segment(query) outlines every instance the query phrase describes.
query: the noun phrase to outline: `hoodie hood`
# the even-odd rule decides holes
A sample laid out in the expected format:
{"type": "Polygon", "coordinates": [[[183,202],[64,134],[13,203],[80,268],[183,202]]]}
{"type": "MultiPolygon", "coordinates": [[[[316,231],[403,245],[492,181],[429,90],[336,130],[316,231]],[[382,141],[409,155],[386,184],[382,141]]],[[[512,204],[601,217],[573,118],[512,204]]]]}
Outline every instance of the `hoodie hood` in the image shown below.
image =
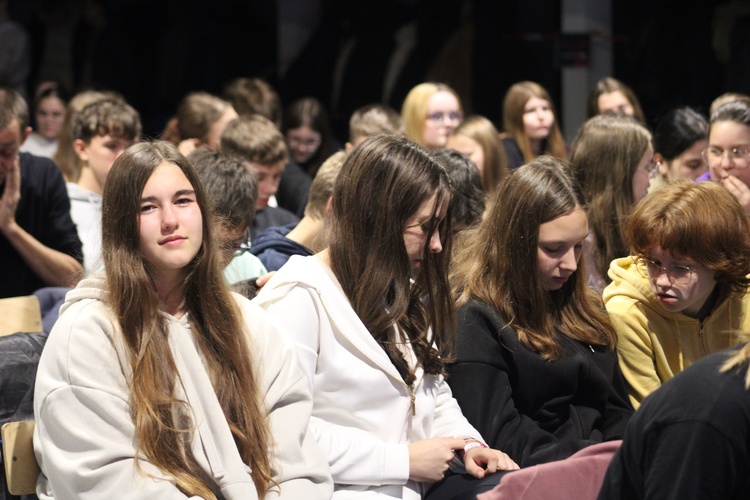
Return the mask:
{"type": "Polygon", "coordinates": [[[60,314],[79,301],[91,299],[101,301],[105,300],[107,293],[105,279],[103,274],[97,274],[96,276],[81,280],[76,287],[69,291],[65,297],[65,301],[60,310],[60,314]]]}
{"type": "Polygon", "coordinates": [[[643,277],[638,270],[634,257],[630,256],[613,260],[607,273],[612,282],[603,290],[603,297],[605,304],[614,296],[618,295],[627,297],[640,302],[645,302],[652,306],[660,307],[651,289],[647,278],[643,277]]]}
{"type": "Polygon", "coordinates": [[[299,248],[305,248],[293,241],[287,238],[288,233],[296,227],[297,223],[293,223],[281,226],[270,227],[262,231],[256,238],[252,240],[251,249],[251,253],[257,255],[269,249],[273,249],[289,255],[294,255],[299,253],[299,248]]]}
{"type": "Polygon", "coordinates": [[[252,242],[250,251],[261,260],[268,271],[277,271],[288,261],[290,257],[295,255],[308,256],[313,255],[313,252],[304,246],[288,238],[289,232],[297,226],[296,222],[284,226],[270,227],[259,234],[252,242]]]}

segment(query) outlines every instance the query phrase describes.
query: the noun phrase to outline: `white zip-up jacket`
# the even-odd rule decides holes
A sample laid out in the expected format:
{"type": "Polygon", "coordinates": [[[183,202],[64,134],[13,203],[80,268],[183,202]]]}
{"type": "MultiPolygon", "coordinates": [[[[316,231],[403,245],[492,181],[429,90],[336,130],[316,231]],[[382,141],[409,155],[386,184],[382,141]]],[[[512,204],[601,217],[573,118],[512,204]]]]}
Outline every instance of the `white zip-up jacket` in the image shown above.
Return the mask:
{"type": "MultiPolygon", "coordinates": [[[[144,473],[139,473],[135,466],[135,428],[130,414],[129,391],[131,369],[112,310],[102,301],[106,293],[103,278],[86,279],[67,295],[60,317],[50,335],[40,360],[35,387],[34,407],[36,422],[34,441],[35,454],[42,470],[37,483],[37,494],[42,499],[173,499],[186,498],[173,481],[144,458],[139,461],[144,473]]],[[[266,498],[313,499],[331,498],[332,483],[325,459],[308,430],[311,398],[306,380],[300,371],[293,346],[275,327],[263,310],[236,295],[250,334],[250,351],[269,415],[273,445],[271,455],[272,472],[281,489],[273,487],[266,498]]],[[[190,440],[194,457],[207,476],[214,479],[216,496],[228,500],[252,500],[258,497],[249,469],[240,456],[198,349],[186,314],[180,320],[168,316],[170,348],[180,379],[174,396],[188,403],[195,431],[190,440]]]]}
{"type": "Polygon", "coordinates": [[[293,256],[264,287],[255,300],[296,340],[300,362],[312,386],[314,404],[311,427],[328,460],[335,485],[334,499],[355,498],[420,499],[429,485],[409,480],[409,443],[428,438],[452,436],[482,438],[464,417],[442,376],[425,375],[419,369],[413,391],[414,403],[412,408],[412,390],[405,384],[394,365],[357,316],[330,268],[316,256],[307,257],[293,256]]]}

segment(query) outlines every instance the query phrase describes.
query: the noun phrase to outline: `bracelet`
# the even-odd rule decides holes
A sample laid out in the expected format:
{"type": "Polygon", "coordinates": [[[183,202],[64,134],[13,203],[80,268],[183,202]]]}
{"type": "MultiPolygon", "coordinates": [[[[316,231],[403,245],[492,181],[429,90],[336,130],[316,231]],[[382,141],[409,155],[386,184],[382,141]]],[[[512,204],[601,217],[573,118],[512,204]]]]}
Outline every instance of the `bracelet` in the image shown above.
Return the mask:
{"type": "Polygon", "coordinates": [[[477,441],[470,441],[472,442],[467,442],[462,451],[458,452],[460,453],[460,457],[463,461],[465,458],[465,456],[468,451],[474,448],[488,448],[488,446],[481,442],[477,441]]]}

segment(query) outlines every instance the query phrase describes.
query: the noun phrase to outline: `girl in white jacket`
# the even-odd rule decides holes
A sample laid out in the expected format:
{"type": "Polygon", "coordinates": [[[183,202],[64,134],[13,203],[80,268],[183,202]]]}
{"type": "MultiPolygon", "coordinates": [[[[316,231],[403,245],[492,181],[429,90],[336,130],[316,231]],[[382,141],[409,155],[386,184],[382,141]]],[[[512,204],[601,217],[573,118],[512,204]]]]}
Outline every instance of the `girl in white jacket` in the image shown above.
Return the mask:
{"type": "Polygon", "coordinates": [[[314,405],[311,426],[329,462],[335,485],[334,498],[369,498],[420,499],[432,482],[442,479],[457,451],[464,460],[466,471],[479,478],[497,470],[517,468],[504,453],[487,448],[478,432],[466,421],[443,378],[444,364],[437,346],[446,347],[452,309],[447,280],[450,189],[445,169],[422,148],[401,136],[382,135],[371,138],[354,149],[345,161],[333,190],[329,248],[311,257],[294,257],[269,281],[256,300],[295,338],[303,367],[313,392],[314,405]]]}
{"type": "Polygon", "coordinates": [[[311,404],[309,391],[293,351],[259,308],[230,293],[222,275],[218,247],[213,237],[214,223],[198,178],[190,163],[170,143],[158,142],[138,144],[127,149],[113,165],[103,192],[103,238],[104,276],[82,281],[69,295],[40,360],[35,391],[35,452],[42,471],[36,488],[40,498],[203,498],[207,499],[330,498],[330,474],[313,438],[306,433],[311,404]]]}

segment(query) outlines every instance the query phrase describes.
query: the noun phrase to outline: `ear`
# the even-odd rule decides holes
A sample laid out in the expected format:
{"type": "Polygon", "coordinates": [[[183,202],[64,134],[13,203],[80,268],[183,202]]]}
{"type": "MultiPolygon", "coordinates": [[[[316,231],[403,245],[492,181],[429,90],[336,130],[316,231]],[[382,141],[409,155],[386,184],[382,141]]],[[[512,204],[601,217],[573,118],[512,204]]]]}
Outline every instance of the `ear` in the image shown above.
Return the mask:
{"type": "Polygon", "coordinates": [[[661,175],[666,176],[668,172],[668,165],[666,159],[659,153],[655,153],[653,157],[653,161],[657,164],[658,171],[661,175]]]}
{"type": "Polygon", "coordinates": [[[351,142],[346,142],[345,145],[345,153],[349,153],[354,146],[353,145],[351,142]]]}
{"type": "Polygon", "coordinates": [[[27,126],[23,131],[21,141],[22,145],[24,143],[31,133],[32,132],[32,128],[29,126],[27,126]]]}
{"type": "Polygon", "coordinates": [[[333,198],[331,197],[333,196],[329,197],[327,201],[326,206],[325,212],[326,216],[329,216],[331,214],[332,210],[333,198]]]}
{"type": "Polygon", "coordinates": [[[85,162],[88,161],[88,156],[87,149],[88,145],[81,139],[75,139],[73,143],[73,148],[76,154],[80,160],[85,162]]]}

